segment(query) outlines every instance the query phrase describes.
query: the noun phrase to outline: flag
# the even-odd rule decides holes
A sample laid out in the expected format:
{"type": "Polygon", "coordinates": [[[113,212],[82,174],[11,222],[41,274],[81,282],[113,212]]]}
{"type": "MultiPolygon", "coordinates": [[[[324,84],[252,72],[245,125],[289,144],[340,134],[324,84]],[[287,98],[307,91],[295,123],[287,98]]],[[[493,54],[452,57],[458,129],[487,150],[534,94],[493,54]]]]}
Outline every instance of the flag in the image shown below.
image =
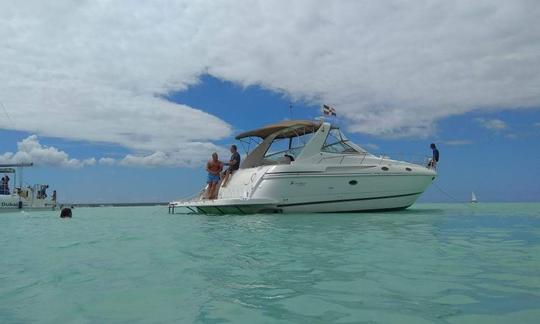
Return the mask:
{"type": "Polygon", "coordinates": [[[327,106],[329,105],[324,104],[322,108],[323,112],[324,115],[331,116],[337,116],[336,111],[333,107],[327,106]]]}

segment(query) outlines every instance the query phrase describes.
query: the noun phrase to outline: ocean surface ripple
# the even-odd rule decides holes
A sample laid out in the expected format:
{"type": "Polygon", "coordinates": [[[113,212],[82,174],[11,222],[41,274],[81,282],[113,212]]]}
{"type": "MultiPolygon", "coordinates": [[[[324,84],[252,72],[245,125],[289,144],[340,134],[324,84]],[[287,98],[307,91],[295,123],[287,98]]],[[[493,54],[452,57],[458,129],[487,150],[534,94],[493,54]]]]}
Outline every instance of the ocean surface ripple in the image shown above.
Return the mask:
{"type": "Polygon", "coordinates": [[[20,212],[0,215],[0,323],[179,323],[513,323],[537,323],[540,318],[540,204],[507,204],[481,203],[476,205],[450,204],[418,204],[402,212],[346,214],[273,215],[229,216],[168,215],[165,207],[79,208],[73,210],[73,219],[60,219],[57,212],[20,212]]]}

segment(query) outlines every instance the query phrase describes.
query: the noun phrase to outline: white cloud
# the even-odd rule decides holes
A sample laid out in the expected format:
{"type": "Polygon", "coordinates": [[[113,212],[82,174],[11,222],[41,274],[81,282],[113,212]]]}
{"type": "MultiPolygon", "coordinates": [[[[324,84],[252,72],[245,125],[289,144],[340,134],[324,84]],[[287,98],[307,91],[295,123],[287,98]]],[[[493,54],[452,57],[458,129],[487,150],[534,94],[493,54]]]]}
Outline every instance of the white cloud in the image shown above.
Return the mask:
{"type": "Polygon", "coordinates": [[[164,0],[148,2],[132,1],[43,2],[44,1],[4,1],[0,15],[0,99],[9,111],[13,123],[0,118],[0,128],[13,128],[50,136],[120,144],[137,151],[170,153],[184,150],[187,143],[206,143],[230,135],[231,127],[223,121],[200,110],[165,101],[159,97],[171,91],[182,90],[197,83],[200,76],[205,73],[246,86],[256,85],[316,104],[330,102],[349,123],[349,130],[385,136],[425,136],[434,132],[434,122],[438,119],[471,111],[538,107],[540,103],[540,45],[538,41],[540,10],[535,1],[469,0],[414,2],[370,1],[190,1],[164,0]]]}
{"type": "Polygon", "coordinates": [[[503,130],[508,128],[507,124],[503,121],[499,119],[494,119],[476,118],[476,121],[484,128],[491,130],[503,130]]]}
{"type": "Polygon", "coordinates": [[[0,163],[28,163],[32,162],[38,166],[51,166],[73,168],[79,168],[96,164],[96,158],[90,158],[82,160],[70,158],[66,152],[56,149],[58,148],[41,145],[36,135],[30,135],[30,136],[17,143],[18,150],[16,153],[8,152],[0,155],[0,163]]]}
{"type": "Polygon", "coordinates": [[[116,164],[117,161],[115,159],[106,157],[102,157],[104,158],[100,158],[98,162],[101,165],[112,166],[116,164]]]}
{"type": "Polygon", "coordinates": [[[125,166],[146,166],[151,167],[167,165],[170,162],[172,167],[172,160],[166,153],[158,151],[152,154],[144,156],[137,156],[129,154],[124,157],[119,163],[125,166]]]}
{"type": "Polygon", "coordinates": [[[534,127],[540,128],[540,122],[536,122],[535,124],[534,122],[534,127]]]}
{"type": "Polygon", "coordinates": [[[469,145],[473,144],[473,141],[469,140],[447,140],[442,142],[445,144],[451,146],[458,146],[469,145]]]}
{"type": "Polygon", "coordinates": [[[97,164],[105,166],[146,167],[200,167],[201,163],[210,158],[212,152],[218,152],[222,161],[228,160],[229,154],[225,148],[209,143],[184,143],[180,145],[184,149],[171,152],[164,152],[158,151],[154,153],[144,154],[128,154],[124,157],[120,159],[115,159],[110,157],[79,159],[70,158],[67,153],[54,147],[41,144],[37,135],[31,135],[17,143],[18,152],[6,152],[0,155],[0,164],[5,163],[28,163],[32,162],[37,166],[47,166],[73,168],[79,168],[87,166],[92,166],[97,164]]]}
{"type": "Polygon", "coordinates": [[[117,162],[120,165],[134,167],[157,167],[161,166],[174,167],[180,166],[195,167],[200,167],[202,162],[210,159],[213,152],[218,152],[221,161],[228,160],[229,154],[226,149],[209,143],[184,143],[182,151],[166,152],[157,151],[151,154],[144,155],[144,154],[137,155],[129,154],[117,162]]]}

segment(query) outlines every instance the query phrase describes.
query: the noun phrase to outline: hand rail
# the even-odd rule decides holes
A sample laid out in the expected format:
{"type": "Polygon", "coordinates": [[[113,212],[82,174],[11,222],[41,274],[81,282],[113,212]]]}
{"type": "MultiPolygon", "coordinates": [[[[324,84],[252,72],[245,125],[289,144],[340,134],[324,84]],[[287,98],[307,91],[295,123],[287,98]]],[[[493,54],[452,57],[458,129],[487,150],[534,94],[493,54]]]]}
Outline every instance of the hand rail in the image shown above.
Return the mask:
{"type": "Polygon", "coordinates": [[[396,152],[392,152],[390,153],[386,152],[381,154],[385,157],[389,159],[410,163],[422,165],[427,165],[427,163],[431,157],[427,155],[422,154],[408,153],[396,152]]]}
{"type": "MultiPolygon", "coordinates": [[[[393,161],[408,163],[422,165],[427,165],[429,161],[430,157],[426,155],[417,154],[399,153],[392,153],[380,154],[376,155],[369,153],[367,153],[363,155],[359,165],[363,165],[367,157],[372,157],[377,165],[381,165],[385,160],[395,160],[393,161]]],[[[319,164],[325,160],[340,159],[339,161],[336,161],[336,164],[341,165],[345,162],[350,160],[347,155],[339,155],[335,156],[326,156],[321,158],[317,163],[319,164]]],[[[350,155],[353,156],[359,156],[357,155],[350,155]]]]}

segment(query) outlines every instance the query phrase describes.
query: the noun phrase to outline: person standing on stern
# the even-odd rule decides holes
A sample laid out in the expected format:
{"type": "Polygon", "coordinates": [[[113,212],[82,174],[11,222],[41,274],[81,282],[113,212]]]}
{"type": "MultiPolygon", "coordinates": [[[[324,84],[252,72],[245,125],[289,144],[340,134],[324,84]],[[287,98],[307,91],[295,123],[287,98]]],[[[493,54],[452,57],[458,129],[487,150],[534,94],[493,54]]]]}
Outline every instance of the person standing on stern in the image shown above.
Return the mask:
{"type": "Polygon", "coordinates": [[[220,175],[223,168],[223,163],[218,159],[218,155],[215,151],[212,155],[212,159],[208,161],[206,166],[206,170],[208,174],[207,180],[208,188],[206,192],[206,199],[213,199],[217,198],[217,187],[220,180],[220,175]]]}

